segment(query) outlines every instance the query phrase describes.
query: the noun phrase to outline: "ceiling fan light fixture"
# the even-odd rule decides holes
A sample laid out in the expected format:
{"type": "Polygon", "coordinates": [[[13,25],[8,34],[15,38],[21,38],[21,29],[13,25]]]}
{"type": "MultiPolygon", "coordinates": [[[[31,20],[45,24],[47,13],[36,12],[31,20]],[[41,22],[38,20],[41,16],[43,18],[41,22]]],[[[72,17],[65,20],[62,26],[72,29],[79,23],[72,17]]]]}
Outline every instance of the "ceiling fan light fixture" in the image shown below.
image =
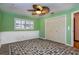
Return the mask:
{"type": "Polygon", "coordinates": [[[37,14],[41,14],[41,11],[36,11],[37,14]]]}
{"type": "Polygon", "coordinates": [[[41,11],[36,11],[32,12],[32,15],[40,15],[41,13],[41,11]]]}

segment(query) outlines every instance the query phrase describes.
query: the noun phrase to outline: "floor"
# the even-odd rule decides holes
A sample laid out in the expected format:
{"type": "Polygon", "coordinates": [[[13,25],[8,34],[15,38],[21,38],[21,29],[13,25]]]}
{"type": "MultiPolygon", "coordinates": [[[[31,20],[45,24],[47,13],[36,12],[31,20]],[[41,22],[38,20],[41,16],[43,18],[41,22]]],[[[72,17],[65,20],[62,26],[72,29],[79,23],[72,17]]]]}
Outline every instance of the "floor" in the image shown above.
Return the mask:
{"type": "Polygon", "coordinates": [[[79,50],[79,41],[76,41],[75,39],[74,43],[74,47],[78,48],[79,50]]]}
{"type": "Polygon", "coordinates": [[[27,40],[13,43],[11,43],[3,45],[2,46],[0,49],[0,55],[79,55],[79,49],[77,49],[67,46],[63,44],[52,41],[40,39],[30,39],[32,40],[27,40]]]}
{"type": "Polygon", "coordinates": [[[7,44],[3,45],[2,45],[0,49],[0,55],[8,55],[9,53],[9,45],[7,44]]]}

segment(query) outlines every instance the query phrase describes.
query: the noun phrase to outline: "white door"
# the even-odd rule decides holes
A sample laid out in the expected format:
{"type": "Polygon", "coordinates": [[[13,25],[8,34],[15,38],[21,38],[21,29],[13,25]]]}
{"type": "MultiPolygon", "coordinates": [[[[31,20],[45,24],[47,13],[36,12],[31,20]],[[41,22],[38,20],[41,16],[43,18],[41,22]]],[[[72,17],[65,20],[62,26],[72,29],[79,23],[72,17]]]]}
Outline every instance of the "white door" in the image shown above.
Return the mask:
{"type": "Polygon", "coordinates": [[[45,21],[45,35],[46,39],[54,41],[61,43],[64,43],[65,45],[66,39],[66,23],[65,25],[66,21],[65,23],[66,19],[65,16],[61,16],[53,18],[52,18],[45,21]]]}

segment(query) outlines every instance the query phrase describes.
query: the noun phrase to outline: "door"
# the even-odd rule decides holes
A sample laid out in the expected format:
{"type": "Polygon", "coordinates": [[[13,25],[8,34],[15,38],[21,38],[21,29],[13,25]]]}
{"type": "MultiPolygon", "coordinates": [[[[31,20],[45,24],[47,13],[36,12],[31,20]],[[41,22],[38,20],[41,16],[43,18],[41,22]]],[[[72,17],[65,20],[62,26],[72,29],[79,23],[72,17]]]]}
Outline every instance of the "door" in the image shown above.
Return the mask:
{"type": "Polygon", "coordinates": [[[75,13],[74,16],[74,46],[75,48],[79,48],[79,12],[77,13],[75,13]]]}
{"type": "Polygon", "coordinates": [[[65,44],[66,39],[65,41],[66,35],[66,27],[65,22],[66,24],[65,20],[65,16],[59,16],[61,17],[57,17],[46,20],[45,25],[45,32],[46,36],[45,37],[49,40],[55,41],[60,43],[64,43],[65,44]]]}

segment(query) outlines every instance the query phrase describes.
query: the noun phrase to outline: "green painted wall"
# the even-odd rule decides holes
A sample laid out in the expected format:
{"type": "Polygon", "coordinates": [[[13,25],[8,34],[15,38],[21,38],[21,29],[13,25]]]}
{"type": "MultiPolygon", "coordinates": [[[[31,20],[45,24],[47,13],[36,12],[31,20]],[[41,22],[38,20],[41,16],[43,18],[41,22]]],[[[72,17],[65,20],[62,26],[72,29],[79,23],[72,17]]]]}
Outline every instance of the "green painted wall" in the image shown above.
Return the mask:
{"type": "Polygon", "coordinates": [[[34,29],[32,30],[39,30],[40,26],[40,20],[37,18],[29,16],[25,16],[12,13],[4,12],[3,11],[1,15],[0,13],[0,18],[3,18],[1,19],[0,20],[0,25],[1,23],[0,27],[1,27],[0,31],[15,31],[14,28],[14,18],[20,18],[28,20],[26,19],[30,20],[33,20],[34,22],[34,29]]]}
{"type": "Polygon", "coordinates": [[[40,22],[40,37],[43,38],[45,37],[45,24],[43,19],[41,19],[40,22]]]}
{"type": "Polygon", "coordinates": [[[79,4],[77,4],[74,6],[69,10],[64,11],[50,15],[46,16],[42,18],[40,28],[41,28],[40,32],[40,36],[44,38],[45,38],[45,23],[44,23],[46,19],[57,16],[66,15],[66,24],[67,22],[66,27],[67,25],[66,34],[67,32],[66,37],[67,35],[66,40],[67,44],[71,44],[71,13],[75,11],[79,10],[79,4]],[[68,30],[68,25],[70,28],[70,30],[68,30]]]}
{"type": "Polygon", "coordinates": [[[1,28],[2,20],[2,12],[0,10],[0,30],[1,32],[1,28]]]}

